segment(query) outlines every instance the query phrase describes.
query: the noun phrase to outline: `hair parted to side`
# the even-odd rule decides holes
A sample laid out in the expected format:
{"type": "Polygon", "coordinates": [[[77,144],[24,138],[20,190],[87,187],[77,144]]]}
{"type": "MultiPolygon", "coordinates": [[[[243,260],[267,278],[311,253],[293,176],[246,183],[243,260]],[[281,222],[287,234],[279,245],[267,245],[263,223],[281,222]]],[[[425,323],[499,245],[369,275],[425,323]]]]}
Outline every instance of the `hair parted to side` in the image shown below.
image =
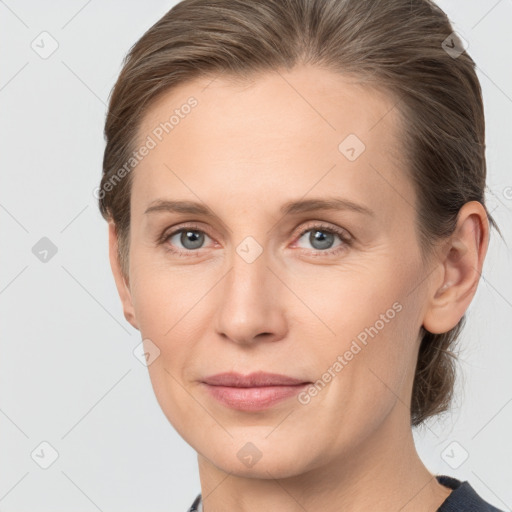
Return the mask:
{"type": "MultiPolygon", "coordinates": [[[[99,208],[104,218],[115,223],[119,244],[118,251],[120,264],[127,279],[130,233],[130,197],[132,172],[117,173],[130,159],[137,146],[138,129],[145,113],[157,98],[177,85],[198,77],[226,75],[244,80],[274,69],[290,69],[299,64],[311,64],[343,74],[356,76],[369,85],[387,92],[396,100],[396,108],[402,121],[401,140],[404,159],[417,196],[416,228],[424,262],[428,260],[436,243],[453,233],[460,208],[468,201],[479,201],[485,208],[490,225],[501,232],[485,206],[484,194],[486,177],[484,112],[481,91],[473,60],[466,52],[454,59],[441,44],[454,31],[445,13],[430,0],[236,0],[184,0],[173,7],[140,38],[126,56],[121,73],[112,91],[105,126],[106,143],[99,197],[99,208]]],[[[411,400],[411,426],[417,426],[429,417],[448,410],[453,395],[456,356],[451,349],[457,340],[465,322],[465,314],[453,329],[443,334],[431,334],[423,328],[411,400]]]]}

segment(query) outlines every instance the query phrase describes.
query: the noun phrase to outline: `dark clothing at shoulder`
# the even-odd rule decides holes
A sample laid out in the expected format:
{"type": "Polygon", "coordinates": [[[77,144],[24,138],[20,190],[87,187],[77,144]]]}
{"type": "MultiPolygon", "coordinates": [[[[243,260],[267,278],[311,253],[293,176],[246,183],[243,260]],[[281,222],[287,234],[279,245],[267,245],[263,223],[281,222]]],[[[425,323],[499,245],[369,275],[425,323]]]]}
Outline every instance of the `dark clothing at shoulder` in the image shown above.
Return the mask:
{"type": "MultiPolygon", "coordinates": [[[[503,510],[496,508],[481,498],[467,481],[461,481],[453,477],[445,475],[435,475],[440,484],[452,489],[451,493],[441,505],[436,512],[504,512],[503,510]]],[[[187,512],[203,512],[201,494],[198,494],[192,505],[187,512]]]]}
{"type": "Polygon", "coordinates": [[[451,493],[443,503],[437,512],[504,512],[496,508],[481,498],[472,487],[468,481],[461,481],[455,478],[445,475],[436,475],[438,482],[447,487],[453,489],[451,493]]]}

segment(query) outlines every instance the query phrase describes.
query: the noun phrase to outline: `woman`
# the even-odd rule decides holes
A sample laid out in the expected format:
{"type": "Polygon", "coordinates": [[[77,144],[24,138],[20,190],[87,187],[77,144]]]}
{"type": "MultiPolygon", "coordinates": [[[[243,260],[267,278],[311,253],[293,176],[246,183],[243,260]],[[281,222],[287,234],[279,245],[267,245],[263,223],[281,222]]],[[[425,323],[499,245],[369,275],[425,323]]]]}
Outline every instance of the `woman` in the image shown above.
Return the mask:
{"type": "Polygon", "coordinates": [[[409,512],[498,510],[479,497],[469,483],[428,471],[416,452],[411,429],[449,408],[455,376],[452,348],[461,331],[467,309],[476,291],[489,241],[489,225],[498,228],[484,205],[486,168],[482,98],[473,63],[443,12],[428,0],[257,0],[184,0],[168,12],[132,47],[112,93],[105,129],[104,173],[99,193],[99,208],[109,224],[110,261],[126,318],[141,334],[152,385],[163,412],[177,431],[198,453],[201,492],[189,510],[220,511],[379,510],[409,512]]]}

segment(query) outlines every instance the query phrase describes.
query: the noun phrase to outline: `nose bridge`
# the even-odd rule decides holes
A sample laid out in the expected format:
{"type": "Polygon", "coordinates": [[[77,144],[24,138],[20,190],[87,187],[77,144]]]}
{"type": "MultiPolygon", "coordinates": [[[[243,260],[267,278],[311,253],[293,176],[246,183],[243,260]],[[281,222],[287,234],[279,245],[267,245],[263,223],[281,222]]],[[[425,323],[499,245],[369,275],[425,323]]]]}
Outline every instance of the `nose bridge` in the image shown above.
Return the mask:
{"type": "Polygon", "coordinates": [[[267,268],[270,262],[270,255],[258,241],[253,236],[247,236],[235,247],[230,259],[231,269],[226,280],[226,300],[234,299],[237,304],[243,305],[247,302],[258,308],[264,306],[265,302],[265,295],[268,294],[269,279],[270,270],[267,268]]]}
{"type": "Polygon", "coordinates": [[[217,326],[218,332],[239,343],[251,341],[257,334],[266,333],[275,336],[281,332],[284,326],[282,315],[278,302],[279,292],[279,282],[268,267],[271,267],[271,254],[253,236],[247,236],[234,248],[230,257],[230,269],[223,283],[221,305],[218,311],[217,326]]]}
{"type": "Polygon", "coordinates": [[[247,208],[247,201],[244,202],[243,198],[238,198],[241,200],[238,217],[235,221],[230,234],[232,244],[230,253],[228,257],[231,270],[226,281],[229,289],[226,293],[233,294],[239,301],[245,296],[250,299],[251,294],[257,296],[260,291],[269,285],[268,280],[269,271],[266,265],[271,265],[271,256],[269,246],[269,235],[254,216],[254,212],[247,208]]]}

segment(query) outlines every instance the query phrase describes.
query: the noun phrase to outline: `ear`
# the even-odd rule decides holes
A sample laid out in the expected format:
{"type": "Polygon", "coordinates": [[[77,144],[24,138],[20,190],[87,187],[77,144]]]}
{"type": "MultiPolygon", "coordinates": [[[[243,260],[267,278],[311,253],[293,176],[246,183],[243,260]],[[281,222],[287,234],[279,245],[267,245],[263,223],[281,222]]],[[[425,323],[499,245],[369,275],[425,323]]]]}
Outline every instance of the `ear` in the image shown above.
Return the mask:
{"type": "Polygon", "coordinates": [[[113,221],[109,221],[108,225],[109,233],[109,255],[110,263],[115,282],[122,304],[125,318],[135,329],[139,330],[132,301],[130,288],[122,272],[119,259],[117,230],[113,221]]]}
{"type": "Polygon", "coordinates": [[[428,303],[423,322],[424,328],[431,333],[438,334],[447,332],[457,325],[469,306],[476,292],[489,242],[489,225],[486,212],[482,204],[476,201],[471,201],[462,206],[459,212],[456,229],[447,241],[437,261],[441,269],[440,277],[433,281],[429,291],[428,303]]]}

